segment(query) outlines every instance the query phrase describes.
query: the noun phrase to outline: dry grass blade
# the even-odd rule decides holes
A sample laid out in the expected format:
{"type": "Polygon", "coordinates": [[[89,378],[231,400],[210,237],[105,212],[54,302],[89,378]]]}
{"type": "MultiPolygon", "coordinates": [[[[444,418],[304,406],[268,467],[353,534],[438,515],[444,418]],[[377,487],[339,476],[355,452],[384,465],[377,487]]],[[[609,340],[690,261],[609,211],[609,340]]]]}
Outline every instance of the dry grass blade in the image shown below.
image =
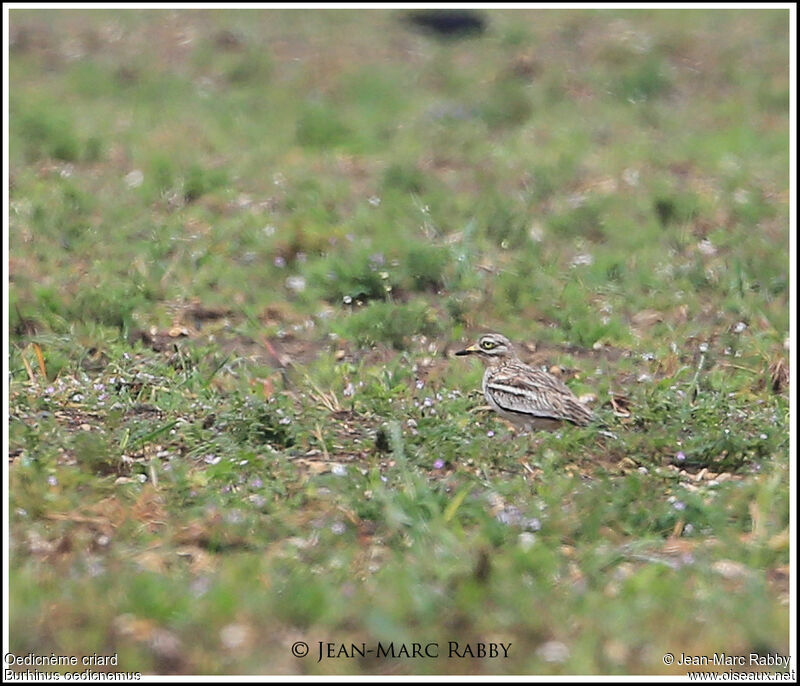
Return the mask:
{"type": "Polygon", "coordinates": [[[342,411],[342,408],[334,391],[325,392],[306,375],[305,378],[312,390],[309,394],[313,400],[324,407],[329,411],[333,413],[342,411]]]}
{"type": "Polygon", "coordinates": [[[41,374],[46,379],[47,376],[46,371],[45,363],[43,355],[41,348],[37,343],[33,343],[32,346],[37,358],[38,363],[41,374]]]}
{"type": "Polygon", "coordinates": [[[778,393],[782,392],[784,388],[788,387],[790,377],[788,364],[784,357],[779,357],[772,362],[769,366],[770,381],[773,392],[778,393]]]}
{"type": "Polygon", "coordinates": [[[631,413],[629,409],[630,405],[630,400],[628,397],[617,394],[610,394],[610,402],[615,415],[621,417],[630,417],[631,413]]]}
{"type": "Polygon", "coordinates": [[[19,356],[21,360],[25,369],[30,382],[33,383],[35,382],[35,377],[33,373],[32,369],[24,354],[19,356]]]}
{"type": "Polygon", "coordinates": [[[285,368],[292,365],[292,360],[287,355],[283,355],[277,352],[275,348],[266,337],[261,337],[262,342],[269,353],[278,363],[280,367],[285,368]]]}
{"type": "Polygon", "coordinates": [[[318,441],[322,449],[324,456],[324,458],[327,462],[330,459],[325,442],[320,425],[318,422],[315,426],[314,434],[318,441]]]}

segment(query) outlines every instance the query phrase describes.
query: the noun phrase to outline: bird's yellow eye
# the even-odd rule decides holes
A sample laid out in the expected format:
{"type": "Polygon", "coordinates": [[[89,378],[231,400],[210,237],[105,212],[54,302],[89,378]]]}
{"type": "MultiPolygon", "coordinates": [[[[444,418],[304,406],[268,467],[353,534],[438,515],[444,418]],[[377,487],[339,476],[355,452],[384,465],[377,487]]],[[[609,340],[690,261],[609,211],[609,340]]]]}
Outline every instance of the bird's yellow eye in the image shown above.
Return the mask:
{"type": "Polygon", "coordinates": [[[490,350],[496,347],[497,345],[496,343],[490,340],[485,340],[480,342],[480,347],[485,350],[490,350]]]}

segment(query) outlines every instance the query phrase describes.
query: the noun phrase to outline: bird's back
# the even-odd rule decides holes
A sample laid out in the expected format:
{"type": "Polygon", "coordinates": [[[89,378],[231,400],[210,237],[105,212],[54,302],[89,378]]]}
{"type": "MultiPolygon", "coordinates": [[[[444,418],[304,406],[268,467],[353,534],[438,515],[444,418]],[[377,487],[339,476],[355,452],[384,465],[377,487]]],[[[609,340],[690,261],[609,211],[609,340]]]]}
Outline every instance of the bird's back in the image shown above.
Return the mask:
{"type": "Polygon", "coordinates": [[[486,369],[483,380],[484,395],[491,406],[503,416],[519,424],[531,425],[535,428],[556,428],[565,421],[582,426],[589,424],[594,417],[592,411],[577,399],[572,391],[559,379],[546,371],[526,365],[516,358],[497,366],[491,366],[486,369]]]}

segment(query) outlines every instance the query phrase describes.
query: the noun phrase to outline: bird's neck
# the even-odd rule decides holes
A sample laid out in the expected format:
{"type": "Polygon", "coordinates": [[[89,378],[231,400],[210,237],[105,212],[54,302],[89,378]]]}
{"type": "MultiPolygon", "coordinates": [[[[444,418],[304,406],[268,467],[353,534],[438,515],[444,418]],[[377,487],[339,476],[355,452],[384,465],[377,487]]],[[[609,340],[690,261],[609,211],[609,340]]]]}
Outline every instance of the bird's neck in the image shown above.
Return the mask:
{"type": "Polygon", "coordinates": [[[506,355],[508,356],[496,357],[490,357],[486,359],[487,367],[493,369],[513,363],[518,361],[515,355],[506,355]]]}

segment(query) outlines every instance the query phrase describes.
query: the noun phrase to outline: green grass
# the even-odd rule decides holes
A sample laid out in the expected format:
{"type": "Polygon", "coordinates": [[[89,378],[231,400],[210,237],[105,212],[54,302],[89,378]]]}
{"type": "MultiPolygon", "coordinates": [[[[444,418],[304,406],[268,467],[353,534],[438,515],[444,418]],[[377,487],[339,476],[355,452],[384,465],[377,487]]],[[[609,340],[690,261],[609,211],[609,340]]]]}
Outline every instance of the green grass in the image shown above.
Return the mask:
{"type": "Polygon", "coordinates": [[[10,26],[10,651],[16,654],[119,654],[119,670],[194,674],[678,674],[662,662],[663,654],[788,654],[789,494],[788,13],[775,10],[491,11],[485,35],[443,42],[416,32],[393,11],[13,11],[10,26]],[[486,329],[509,335],[530,363],[557,367],[575,392],[588,395],[613,438],[596,425],[526,438],[480,408],[480,368],[450,353],[486,329]],[[440,658],[317,658],[319,641],[339,646],[438,642],[440,658]],[[448,641],[512,643],[507,659],[447,658],[448,641]],[[292,656],[295,641],[309,642],[309,657],[292,656]]]}

